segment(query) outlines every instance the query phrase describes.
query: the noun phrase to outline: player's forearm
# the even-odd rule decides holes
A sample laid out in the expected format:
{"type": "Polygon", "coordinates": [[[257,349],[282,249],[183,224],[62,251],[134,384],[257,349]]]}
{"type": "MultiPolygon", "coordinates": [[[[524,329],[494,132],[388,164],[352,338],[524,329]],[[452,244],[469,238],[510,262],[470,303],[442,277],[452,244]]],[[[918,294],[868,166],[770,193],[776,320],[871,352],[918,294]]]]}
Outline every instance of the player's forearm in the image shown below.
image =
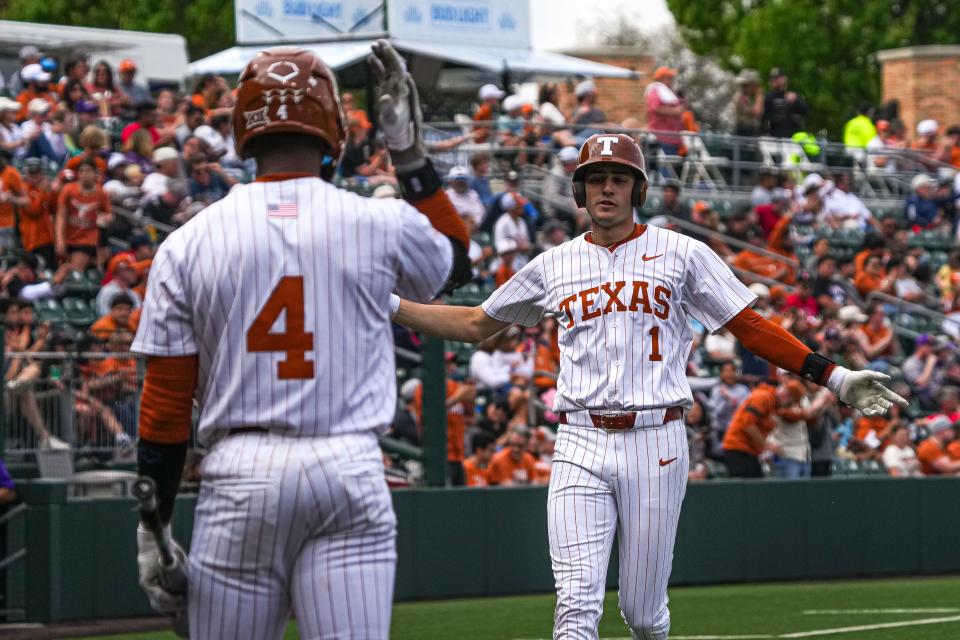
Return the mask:
{"type": "Polygon", "coordinates": [[[400,324],[414,330],[434,337],[463,342],[478,342],[490,336],[507,324],[489,318],[481,307],[421,304],[401,299],[399,308],[393,319],[400,324]]]}

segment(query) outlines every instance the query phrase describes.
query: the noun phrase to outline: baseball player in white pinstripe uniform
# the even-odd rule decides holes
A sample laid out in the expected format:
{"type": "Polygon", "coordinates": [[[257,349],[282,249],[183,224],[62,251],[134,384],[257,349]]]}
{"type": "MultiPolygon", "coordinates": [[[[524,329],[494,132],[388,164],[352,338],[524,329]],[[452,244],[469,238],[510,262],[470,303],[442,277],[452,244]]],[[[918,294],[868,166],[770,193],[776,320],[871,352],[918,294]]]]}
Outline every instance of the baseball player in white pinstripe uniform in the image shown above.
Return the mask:
{"type": "Polygon", "coordinates": [[[258,181],[235,189],[169,236],[156,255],[134,350],[150,356],[142,398],[138,456],[140,473],[156,480],[162,521],[168,523],[188,441],[193,398],[199,405],[199,441],[207,447],[188,565],[189,595],[167,593],[160,584],[156,542],[141,527],[138,531],[140,582],[156,610],[171,613],[187,605],[191,639],[280,639],[293,610],[303,639],[388,638],[395,566],[395,521],[377,440],[394,416],[396,390],[388,301],[392,291],[426,302],[448,284],[469,279],[468,233],[422,150],[417,93],[400,57],[386,42],[377,42],[369,61],[378,80],[380,121],[406,201],[362,198],[328,183],[344,146],[344,123],[335,81],[329,69],[310,52],[284,46],[259,53],[240,76],[233,124],[239,153],[257,158],[258,181]]]}
{"type": "Polygon", "coordinates": [[[688,452],[682,415],[693,402],[685,371],[692,339],[687,317],[692,314],[712,332],[726,327],[751,350],[783,368],[830,387],[843,400],[871,415],[885,411],[894,402],[906,403],[879,383],[887,377],[873,372],[851,372],[814,353],[777,325],[770,323],[750,309],[755,297],[704,243],[672,231],[634,224],[631,209],[642,204],[648,183],[640,147],[627,135],[597,134],[581,147],[572,186],[578,206],[585,207],[592,219],[592,231],[538,255],[479,307],[444,307],[391,299],[391,310],[398,322],[429,334],[459,341],[479,341],[514,322],[532,326],[550,312],[560,320],[560,370],[554,409],[561,418],[548,496],[549,544],[558,597],[553,637],[566,639],[597,638],[608,560],[615,533],[620,533],[620,611],[634,638],[665,640],[670,627],[667,594],[677,524],[687,479],[688,452]]]}

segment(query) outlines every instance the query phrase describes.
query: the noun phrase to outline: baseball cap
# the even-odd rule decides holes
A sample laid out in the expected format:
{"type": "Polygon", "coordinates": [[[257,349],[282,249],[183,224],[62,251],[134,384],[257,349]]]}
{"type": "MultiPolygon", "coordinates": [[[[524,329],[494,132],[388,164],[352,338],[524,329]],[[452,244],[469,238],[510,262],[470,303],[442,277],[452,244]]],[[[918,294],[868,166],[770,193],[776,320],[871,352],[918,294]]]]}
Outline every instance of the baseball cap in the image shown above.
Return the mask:
{"type": "Polygon", "coordinates": [[[39,57],[40,53],[39,49],[33,45],[26,45],[21,48],[19,52],[19,56],[20,60],[25,60],[30,58],[39,57]]]}
{"type": "Polygon", "coordinates": [[[503,254],[517,250],[517,242],[510,238],[502,238],[496,242],[495,247],[497,253],[502,255],[503,254]]]}
{"type": "Polygon", "coordinates": [[[801,191],[806,192],[811,187],[821,187],[825,182],[823,177],[816,173],[811,173],[804,178],[801,184],[801,191]]]}
{"type": "Polygon", "coordinates": [[[113,152],[109,157],[108,162],[108,170],[112,170],[120,166],[127,165],[131,162],[121,153],[117,152],[113,152]]]}
{"type": "Polygon", "coordinates": [[[506,182],[519,182],[519,176],[518,172],[514,170],[510,170],[505,177],[506,182]]]}
{"type": "Polygon", "coordinates": [[[374,199],[389,199],[396,198],[398,194],[396,188],[389,184],[381,184],[371,194],[374,199]]]}
{"type": "Polygon", "coordinates": [[[875,122],[875,126],[878,132],[883,131],[889,130],[890,126],[890,122],[884,119],[880,119],[875,122]]]}
{"type": "Polygon", "coordinates": [[[481,87],[478,94],[480,99],[484,100],[493,99],[502,99],[506,94],[494,84],[486,84],[481,87]]]}
{"type": "Polygon", "coordinates": [[[179,159],[179,155],[177,151],[171,147],[160,147],[155,149],[153,153],[152,160],[155,165],[166,161],[179,159]]]}
{"type": "Polygon", "coordinates": [[[927,421],[926,427],[931,434],[937,434],[953,427],[954,423],[949,418],[949,417],[943,414],[941,414],[930,417],[927,421]]]}
{"type": "Polygon", "coordinates": [[[107,263],[106,276],[109,277],[116,273],[117,270],[123,267],[131,267],[135,261],[135,256],[129,252],[122,252],[112,257],[107,263]]]}
{"type": "Polygon", "coordinates": [[[704,200],[699,200],[694,203],[692,208],[692,212],[698,214],[712,209],[710,203],[704,200]]]}
{"type": "Polygon", "coordinates": [[[33,63],[24,66],[21,71],[21,78],[27,82],[48,82],[51,77],[49,73],[43,70],[42,66],[38,63],[33,63]]]}
{"type": "Polygon", "coordinates": [[[422,383],[420,379],[416,378],[412,378],[402,383],[400,390],[400,395],[404,400],[409,401],[413,399],[416,392],[422,383]]]}
{"type": "Polygon", "coordinates": [[[579,152],[577,148],[572,146],[566,146],[559,151],[557,155],[558,160],[562,163],[576,162],[579,156],[579,152]]]}
{"type": "Polygon", "coordinates": [[[447,175],[447,180],[456,180],[460,179],[465,180],[469,178],[469,171],[466,166],[460,165],[454,165],[449,171],[447,175]]]}
{"type": "Polygon", "coordinates": [[[761,283],[752,283],[748,288],[751,292],[759,298],[770,298],[770,289],[765,285],[761,283]]]}
{"type": "Polygon", "coordinates": [[[838,310],[837,315],[838,319],[842,322],[865,322],[869,319],[856,305],[849,305],[842,307],[838,310]]]}
{"type": "Polygon", "coordinates": [[[512,192],[506,192],[501,198],[501,205],[504,210],[508,211],[518,206],[524,206],[528,201],[520,194],[512,192]]]}
{"type": "Polygon", "coordinates": [[[596,85],[592,80],[584,80],[577,84],[574,91],[576,97],[579,98],[589,93],[596,93],[597,90],[596,85]]]}
{"type": "Polygon", "coordinates": [[[502,107],[504,111],[509,112],[522,107],[523,105],[523,100],[520,96],[514,95],[510,95],[503,99],[502,107]]]}
{"type": "Polygon", "coordinates": [[[933,184],[934,180],[931,176],[924,174],[917,174],[911,181],[911,187],[913,191],[915,191],[920,188],[929,184],[933,184]]]}
{"type": "Polygon", "coordinates": [[[40,62],[41,67],[44,71],[52,73],[57,70],[58,64],[55,58],[49,57],[44,57],[40,62]]]}
{"type": "Polygon", "coordinates": [[[32,98],[28,104],[28,113],[32,115],[44,113],[48,112],[52,108],[49,102],[43,98],[32,98]]]}
{"type": "Polygon", "coordinates": [[[784,76],[787,74],[779,67],[775,67],[770,70],[768,78],[772,78],[784,76]]]}
{"type": "Polygon", "coordinates": [[[675,69],[663,66],[657,68],[654,72],[653,76],[656,81],[660,81],[666,78],[671,77],[669,78],[676,77],[677,73],[675,69]]]}
{"type": "Polygon", "coordinates": [[[926,119],[919,122],[916,128],[917,134],[921,136],[934,135],[937,133],[939,126],[936,120],[932,119],[926,119]]]}
{"type": "Polygon", "coordinates": [[[137,66],[135,62],[131,59],[127,58],[122,60],[119,64],[118,69],[119,72],[135,71],[137,70],[137,66]]]}
{"type": "Polygon", "coordinates": [[[20,108],[20,104],[13,100],[4,96],[0,96],[0,112],[7,111],[18,111],[20,108]]]}

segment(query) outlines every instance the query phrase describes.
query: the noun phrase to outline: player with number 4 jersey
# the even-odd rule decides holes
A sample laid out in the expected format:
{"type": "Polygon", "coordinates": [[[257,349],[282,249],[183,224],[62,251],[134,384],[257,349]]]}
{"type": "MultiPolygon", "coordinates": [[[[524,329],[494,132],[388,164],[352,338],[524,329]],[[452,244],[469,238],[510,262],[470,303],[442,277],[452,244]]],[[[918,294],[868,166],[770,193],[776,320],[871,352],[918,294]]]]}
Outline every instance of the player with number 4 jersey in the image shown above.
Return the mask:
{"type": "Polygon", "coordinates": [[[167,237],[154,260],[134,350],[149,356],[141,404],[138,456],[139,472],[156,480],[161,519],[168,524],[190,434],[193,400],[199,404],[199,442],[207,448],[188,562],[189,593],[168,593],[160,582],[157,543],[141,526],[138,532],[140,582],[155,609],[169,614],[188,608],[191,639],[280,639],[293,611],[303,638],[388,638],[395,566],[395,520],[377,440],[393,419],[396,393],[388,301],[392,291],[425,302],[470,277],[467,233],[422,148],[418,94],[401,58],[386,41],[378,41],[368,61],[378,82],[380,123],[406,201],[362,198],[329,183],[345,144],[344,120],[333,73],[310,52],[286,46],[260,52],[241,73],[233,119],[238,152],[257,159],[257,181],[237,188],[167,237]]]}
{"type": "Polygon", "coordinates": [[[827,386],[867,415],[882,413],[894,402],[907,403],[880,384],[887,377],[873,372],[852,372],[813,352],[788,333],[751,310],[755,297],[712,250],[701,242],[669,230],[633,224],[633,209],[644,202],[648,182],[643,155],[635,140],[624,134],[597,134],[584,142],[573,177],[574,199],[590,214],[593,230],[538,255],[478,307],[424,305],[392,297],[391,311],[399,323],[432,335],[458,341],[477,342],[514,323],[531,326],[550,313],[559,319],[560,367],[554,411],[561,417],[548,496],[549,544],[558,597],[555,614],[554,639],[595,639],[602,608],[607,563],[616,532],[620,542],[620,610],[634,638],[666,640],[670,625],[666,590],[671,567],[676,529],[687,480],[688,452],[683,414],[693,403],[685,372],[693,335],[688,322],[691,315],[713,333],[726,326],[748,349],[784,369],[827,386]]]}

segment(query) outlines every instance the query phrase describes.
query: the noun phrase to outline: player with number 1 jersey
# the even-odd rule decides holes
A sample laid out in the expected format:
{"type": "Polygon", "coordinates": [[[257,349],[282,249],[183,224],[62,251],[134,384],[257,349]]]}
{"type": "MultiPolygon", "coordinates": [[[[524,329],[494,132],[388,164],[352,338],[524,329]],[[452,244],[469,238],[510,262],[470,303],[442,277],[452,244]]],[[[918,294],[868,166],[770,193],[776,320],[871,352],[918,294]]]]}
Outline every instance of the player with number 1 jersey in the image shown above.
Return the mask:
{"type": "Polygon", "coordinates": [[[141,528],[138,532],[140,582],[155,609],[170,614],[188,606],[191,639],[262,639],[282,638],[292,608],[303,638],[379,639],[388,637],[395,566],[395,522],[377,439],[393,419],[396,396],[392,338],[387,303],[393,290],[423,302],[469,277],[468,235],[422,148],[417,92],[400,56],[382,40],[369,61],[378,80],[380,122],[406,201],[363,198],[329,183],[345,144],[344,121],[333,73],[309,51],[283,46],[258,53],[240,76],[233,124],[239,153],[257,159],[257,181],[235,189],[172,234],[162,243],[154,261],[134,350],[150,356],[141,403],[139,472],[157,481],[160,518],[168,523],[189,437],[194,397],[199,405],[199,442],[207,448],[188,564],[189,594],[168,593],[159,581],[156,542],[141,528]]]}

